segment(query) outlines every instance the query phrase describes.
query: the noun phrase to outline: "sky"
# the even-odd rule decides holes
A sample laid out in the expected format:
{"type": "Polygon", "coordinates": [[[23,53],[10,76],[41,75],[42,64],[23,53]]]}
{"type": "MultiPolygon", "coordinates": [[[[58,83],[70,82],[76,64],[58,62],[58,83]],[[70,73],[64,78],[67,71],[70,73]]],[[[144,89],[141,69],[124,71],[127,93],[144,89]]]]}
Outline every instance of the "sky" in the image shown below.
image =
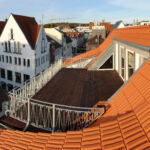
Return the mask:
{"type": "Polygon", "coordinates": [[[114,23],[117,21],[122,20],[126,23],[132,23],[133,19],[146,20],[150,20],[150,0],[0,0],[0,20],[4,20],[8,17],[10,13],[35,17],[38,23],[40,23],[43,21],[44,25],[46,23],[51,23],[50,19],[57,18],[73,18],[71,19],[67,19],[57,20],[58,23],[58,21],[69,22],[74,22],[87,23],[93,21],[100,21],[104,20],[109,22],[114,23]]]}

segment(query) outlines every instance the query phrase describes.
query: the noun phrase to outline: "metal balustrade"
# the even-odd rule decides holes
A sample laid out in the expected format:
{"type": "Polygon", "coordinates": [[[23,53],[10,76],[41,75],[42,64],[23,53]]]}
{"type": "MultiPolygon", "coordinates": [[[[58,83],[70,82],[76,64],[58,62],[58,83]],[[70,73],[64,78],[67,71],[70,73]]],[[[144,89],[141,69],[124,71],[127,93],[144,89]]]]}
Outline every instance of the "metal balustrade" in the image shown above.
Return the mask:
{"type": "Polygon", "coordinates": [[[55,75],[62,67],[62,59],[58,60],[55,64],[53,64],[43,72],[42,72],[37,76],[34,77],[28,81],[24,83],[24,86],[18,89],[14,89],[10,92],[8,93],[18,95],[22,97],[27,97],[29,98],[33,96],[43,87],[44,87],[45,84],[52,79],[55,75]]]}
{"type": "MultiPolygon", "coordinates": [[[[105,106],[101,106],[101,108],[87,108],[70,106],[54,104],[32,99],[31,97],[33,97],[44,85],[54,77],[57,72],[61,69],[62,65],[62,59],[59,60],[59,61],[47,69],[39,75],[33,78],[29,81],[25,83],[25,84],[22,88],[14,90],[13,91],[9,93],[10,101],[10,103],[9,110],[6,111],[6,115],[7,115],[26,124],[26,127],[24,128],[24,132],[30,124],[34,127],[50,131],[60,131],[75,130],[79,130],[85,127],[86,127],[92,123],[99,117],[104,114],[105,110],[105,106]]],[[[84,59],[83,61],[79,61],[83,63],[80,67],[86,66],[84,65],[87,64],[87,60],[84,59]]]]}
{"type": "Polygon", "coordinates": [[[62,105],[50,103],[32,99],[30,98],[26,98],[15,95],[11,95],[10,98],[11,98],[10,103],[10,109],[5,113],[11,117],[27,124],[27,127],[29,124],[34,127],[50,131],[58,131],[77,130],[83,129],[92,123],[99,117],[104,114],[105,110],[105,106],[101,106],[101,108],[90,108],[78,107],[62,105]]]}
{"type": "Polygon", "coordinates": [[[86,68],[87,66],[95,57],[89,58],[82,58],[82,57],[77,60],[79,61],[74,61],[74,58],[69,58],[70,63],[71,64],[66,67],[68,68],[86,68]]]}

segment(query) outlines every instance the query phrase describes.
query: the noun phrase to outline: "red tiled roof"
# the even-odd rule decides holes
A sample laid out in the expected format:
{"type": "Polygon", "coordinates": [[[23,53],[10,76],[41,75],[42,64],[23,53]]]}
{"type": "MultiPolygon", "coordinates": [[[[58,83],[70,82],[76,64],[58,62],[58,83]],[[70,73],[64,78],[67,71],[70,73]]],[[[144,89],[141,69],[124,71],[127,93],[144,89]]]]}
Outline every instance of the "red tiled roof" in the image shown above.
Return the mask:
{"type": "Polygon", "coordinates": [[[100,24],[103,26],[105,26],[106,34],[106,36],[109,34],[113,27],[113,25],[108,22],[104,22],[100,24]]]}
{"type": "Polygon", "coordinates": [[[63,65],[64,66],[66,66],[70,64],[78,61],[82,58],[89,58],[95,56],[97,57],[92,61],[90,65],[86,67],[90,68],[95,61],[96,63],[96,61],[103,53],[112,43],[113,42],[113,38],[116,38],[125,41],[129,42],[143,46],[148,47],[150,47],[150,25],[147,26],[130,27],[126,28],[118,29],[114,29],[105,40],[99,47],[93,50],[77,56],[72,59],[68,60],[65,61],[63,65]]]}
{"type": "Polygon", "coordinates": [[[0,22],[0,36],[2,32],[6,23],[7,22],[1,21],[0,22]]]}
{"type": "MultiPolygon", "coordinates": [[[[111,30],[112,30],[113,26],[111,23],[107,22],[100,22],[99,25],[104,26],[105,26],[106,34],[107,36],[111,30]]],[[[90,22],[89,27],[90,25],[90,28],[91,30],[94,25],[94,22],[90,22]]]]}
{"type": "Polygon", "coordinates": [[[25,36],[27,39],[29,43],[34,50],[36,43],[36,42],[38,38],[39,33],[41,28],[41,25],[38,25],[36,21],[35,22],[35,18],[24,16],[16,15],[12,14],[17,22],[21,29],[25,35],[25,36]]]}
{"type": "Polygon", "coordinates": [[[65,34],[71,38],[76,38],[80,35],[79,34],[78,32],[65,32],[67,33],[65,34]]]}
{"type": "Polygon", "coordinates": [[[44,133],[37,133],[25,132],[6,130],[0,130],[0,148],[3,149],[34,149],[39,150],[37,149],[44,150],[62,150],[60,149],[66,150],[70,149],[83,150],[98,150],[102,149],[106,150],[119,149],[119,150],[124,149],[150,149],[150,88],[150,58],[147,63],[133,76],[130,80],[112,99],[107,105],[107,110],[105,114],[101,117],[93,124],[89,127],[81,131],[70,131],[66,133],[54,133],[50,134],[44,133]]]}

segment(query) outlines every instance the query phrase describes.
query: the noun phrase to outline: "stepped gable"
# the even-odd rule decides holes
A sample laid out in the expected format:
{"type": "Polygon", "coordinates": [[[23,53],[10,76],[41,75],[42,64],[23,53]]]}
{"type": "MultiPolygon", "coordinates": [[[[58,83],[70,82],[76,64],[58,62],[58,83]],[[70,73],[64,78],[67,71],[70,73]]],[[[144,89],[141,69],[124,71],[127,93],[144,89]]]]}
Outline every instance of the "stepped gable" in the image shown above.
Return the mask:
{"type": "Polygon", "coordinates": [[[150,58],[145,64],[129,81],[111,100],[107,105],[107,110],[104,115],[89,127],[84,129],[81,131],[70,131],[66,133],[54,133],[50,134],[46,133],[37,133],[16,131],[6,130],[0,130],[0,149],[16,149],[21,150],[25,149],[40,150],[66,150],[70,149],[75,150],[98,150],[103,149],[107,150],[118,149],[150,149],[150,87],[150,58]]]}
{"type": "Polygon", "coordinates": [[[27,40],[32,48],[33,49],[34,49],[38,38],[39,32],[40,34],[41,25],[38,25],[36,21],[35,22],[35,18],[24,16],[12,14],[18,24],[25,36],[27,40]]]}
{"type": "Polygon", "coordinates": [[[129,42],[142,46],[146,47],[150,47],[150,25],[146,25],[148,26],[144,26],[130,27],[118,29],[114,29],[104,41],[99,47],[83,54],[77,56],[72,59],[69,59],[64,62],[63,66],[66,66],[79,61],[83,58],[90,58],[95,56],[95,59],[86,67],[89,68],[98,60],[98,59],[107,49],[112,43],[113,41],[113,39],[118,39],[124,41],[129,42]]]}

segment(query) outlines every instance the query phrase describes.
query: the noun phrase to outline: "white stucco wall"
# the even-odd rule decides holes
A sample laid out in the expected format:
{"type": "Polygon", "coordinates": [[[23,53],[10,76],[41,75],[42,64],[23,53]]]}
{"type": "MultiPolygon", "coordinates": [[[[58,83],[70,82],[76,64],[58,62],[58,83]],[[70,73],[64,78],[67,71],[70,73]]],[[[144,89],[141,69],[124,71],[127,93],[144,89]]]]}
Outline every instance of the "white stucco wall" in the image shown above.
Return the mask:
{"type": "MultiPolygon", "coordinates": [[[[0,81],[4,81],[6,84],[10,84],[14,86],[20,87],[23,85],[24,81],[24,74],[29,75],[30,75],[30,79],[31,78],[36,75],[36,72],[40,72],[42,70],[47,68],[48,67],[48,63],[45,63],[41,68],[37,68],[35,71],[35,61],[36,57],[40,57],[41,54],[39,52],[41,48],[40,46],[41,44],[41,32],[37,42],[36,47],[37,48],[33,49],[32,48],[28,42],[24,34],[17,23],[13,16],[14,15],[10,15],[8,19],[7,23],[0,37],[0,54],[1,56],[4,55],[4,62],[1,61],[0,64],[0,68],[6,69],[5,70],[5,79],[1,78],[0,77],[0,81]],[[18,54],[14,53],[14,40],[17,44],[17,42],[20,42],[21,54],[18,54]],[[5,42],[7,42],[10,41],[11,45],[11,53],[9,52],[5,52],[5,42]],[[20,83],[16,83],[15,78],[15,72],[21,73],[21,85],[20,83]],[[13,75],[13,77],[12,81],[8,80],[7,79],[7,70],[8,70],[12,71],[13,75]],[[12,59],[12,63],[6,63],[6,56],[11,57],[12,59]],[[10,40],[10,30],[13,29],[13,33],[14,37],[13,40],[10,40]],[[17,59],[17,63],[18,63],[18,58],[21,58],[21,65],[17,64],[17,66],[15,63],[15,56],[17,59]],[[27,62],[28,58],[30,61],[30,67],[27,67],[27,62]],[[23,65],[23,60],[26,59],[26,66],[23,65]]],[[[47,53],[49,48],[50,47],[47,47],[47,53]]]]}
{"type": "MultiPolygon", "coordinates": [[[[0,68],[4,68],[6,70],[10,70],[13,71],[13,81],[10,81],[6,79],[0,79],[8,83],[18,86],[20,86],[20,84],[16,83],[15,80],[15,72],[21,72],[22,74],[22,84],[23,82],[23,74],[31,75],[29,76],[31,77],[35,75],[34,71],[35,69],[35,65],[34,58],[35,60],[34,52],[26,39],[25,36],[21,30],[19,26],[16,22],[13,16],[11,14],[6,25],[0,37],[0,55],[4,55],[5,59],[5,60],[4,64],[2,61],[0,64],[0,68]],[[14,50],[14,41],[18,42],[19,41],[21,45],[21,54],[16,54],[12,52],[13,53],[4,52],[5,50],[5,43],[3,42],[7,42],[10,40],[11,44],[11,48],[13,52],[14,50]],[[24,57],[27,61],[27,59],[30,59],[30,67],[24,67],[23,65],[23,61],[24,57]],[[17,65],[15,65],[14,60],[15,56],[17,58],[21,58],[21,66],[17,65]],[[6,56],[11,56],[12,58],[12,64],[8,63],[6,63],[6,56]],[[14,36],[14,40],[11,40],[10,39],[10,29],[13,29],[14,36]],[[25,45],[25,47],[22,46],[25,45]],[[2,44],[3,43],[3,46],[2,44]]],[[[7,71],[5,73],[7,78],[7,71]]]]}
{"type": "Polygon", "coordinates": [[[58,48],[55,50],[55,62],[57,62],[62,56],[62,47],[58,48]]]}
{"type": "Polygon", "coordinates": [[[50,59],[48,61],[47,57],[50,58],[50,51],[49,52],[50,46],[50,45],[46,37],[46,35],[43,27],[42,26],[40,32],[36,46],[35,55],[35,59],[38,60],[40,59],[40,65],[36,65],[35,73],[36,75],[40,73],[40,72],[45,70],[45,69],[49,67],[49,65],[50,59]],[[43,53],[41,53],[42,47],[41,43],[42,41],[43,38],[45,42],[45,52],[43,53]],[[44,58],[45,62],[44,60],[44,63],[41,63],[43,58],[44,58]]]}
{"type": "Polygon", "coordinates": [[[54,28],[45,28],[45,30],[46,34],[56,41],[60,44],[62,45],[63,41],[63,34],[56,29],[54,28]]]}

